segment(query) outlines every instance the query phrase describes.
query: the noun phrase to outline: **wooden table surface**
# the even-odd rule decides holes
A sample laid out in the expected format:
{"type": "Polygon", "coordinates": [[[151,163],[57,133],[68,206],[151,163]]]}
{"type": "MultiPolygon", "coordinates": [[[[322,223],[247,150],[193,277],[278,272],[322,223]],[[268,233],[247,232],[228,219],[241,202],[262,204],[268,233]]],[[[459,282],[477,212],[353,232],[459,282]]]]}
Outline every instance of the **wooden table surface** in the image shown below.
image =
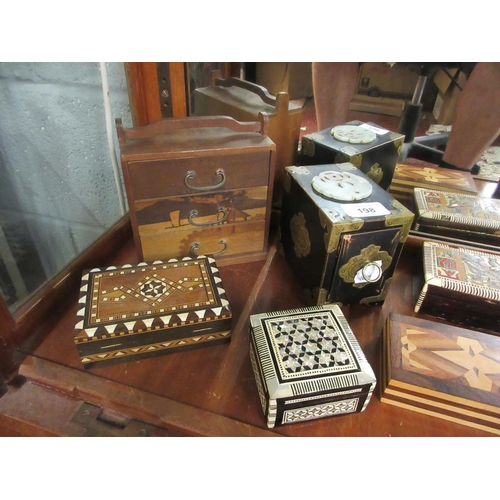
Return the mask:
{"type": "MultiPolygon", "coordinates": [[[[12,434],[43,435],[85,435],[85,429],[74,423],[74,415],[86,404],[105,409],[111,420],[130,419],[153,426],[152,435],[197,436],[493,436],[488,432],[380,402],[379,384],[365,412],[267,429],[249,357],[249,315],[257,313],[304,307],[305,302],[288,265],[272,245],[267,260],[222,267],[220,272],[233,313],[232,341],[228,344],[219,345],[108,366],[83,368],[73,341],[78,291],[70,308],[50,320],[54,324],[48,335],[38,338],[34,336],[20,348],[20,387],[0,398],[0,426],[18,429],[12,434]],[[29,406],[36,409],[37,404],[46,406],[45,412],[30,410],[29,406]]],[[[379,381],[380,380],[381,336],[383,325],[389,313],[394,312],[414,316],[413,307],[422,284],[421,238],[410,235],[398,265],[384,306],[349,305],[343,311],[379,381]]],[[[115,265],[137,262],[132,241],[116,258],[115,265]]]]}

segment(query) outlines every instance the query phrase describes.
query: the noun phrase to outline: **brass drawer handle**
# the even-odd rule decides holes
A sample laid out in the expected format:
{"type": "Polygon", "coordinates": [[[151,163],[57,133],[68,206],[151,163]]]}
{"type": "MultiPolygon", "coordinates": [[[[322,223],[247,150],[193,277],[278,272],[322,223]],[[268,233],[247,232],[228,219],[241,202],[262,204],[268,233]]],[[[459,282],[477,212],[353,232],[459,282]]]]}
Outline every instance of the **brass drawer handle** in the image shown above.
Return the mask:
{"type": "MultiPolygon", "coordinates": [[[[211,255],[214,257],[216,257],[220,256],[225,253],[228,248],[228,244],[225,240],[221,240],[217,243],[224,246],[224,248],[220,251],[211,255]]],[[[197,242],[190,247],[190,253],[192,257],[196,257],[198,256],[195,252],[195,251],[200,249],[201,245],[197,242]]]]}
{"type": "Polygon", "coordinates": [[[196,175],[196,171],[192,170],[188,171],[184,179],[185,186],[189,189],[197,191],[208,191],[212,190],[217,189],[223,186],[226,180],[225,172],[221,169],[216,170],[216,175],[221,177],[221,181],[217,184],[210,186],[202,186],[198,187],[190,184],[189,180],[194,178],[197,174],[196,175]]]}
{"type": "Polygon", "coordinates": [[[221,207],[217,210],[217,214],[221,213],[223,214],[222,218],[218,219],[214,222],[198,223],[194,221],[194,217],[198,217],[199,214],[197,210],[192,210],[189,215],[188,220],[189,223],[194,226],[210,226],[220,224],[226,221],[228,217],[229,213],[229,211],[223,207],[221,207]]]}

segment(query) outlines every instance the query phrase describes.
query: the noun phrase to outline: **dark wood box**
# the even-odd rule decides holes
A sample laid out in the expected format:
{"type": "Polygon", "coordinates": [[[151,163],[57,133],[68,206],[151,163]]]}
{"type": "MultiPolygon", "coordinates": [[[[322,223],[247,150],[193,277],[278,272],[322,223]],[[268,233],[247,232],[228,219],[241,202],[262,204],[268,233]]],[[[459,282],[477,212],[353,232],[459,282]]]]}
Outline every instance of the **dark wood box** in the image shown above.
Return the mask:
{"type": "Polygon", "coordinates": [[[500,387],[498,377],[500,370],[500,338],[488,334],[414,317],[391,313],[386,322],[383,332],[380,385],[382,402],[420,413],[500,435],[500,387]]]}
{"type": "Polygon", "coordinates": [[[402,249],[413,220],[413,214],[358,169],[349,163],[310,166],[288,167],[283,198],[280,225],[280,251],[286,258],[304,292],[309,306],[327,303],[360,303],[373,305],[383,303],[402,249]],[[357,202],[337,201],[330,199],[319,193],[312,187],[313,180],[322,173],[329,171],[352,175],[369,184],[372,189],[371,195],[357,202]],[[376,279],[363,279],[362,274],[376,265],[379,271],[376,279]]]}
{"type": "Polygon", "coordinates": [[[346,142],[336,139],[332,134],[332,127],[321,131],[306,135],[302,138],[300,160],[301,165],[312,165],[348,162],[353,164],[378,184],[382,189],[387,190],[392,182],[397,160],[400,154],[404,141],[404,135],[384,129],[372,122],[364,122],[356,120],[347,123],[348,126],[354,126],[364,130],[376,131],[373,134],[374,138],[372,142],[358,144],[346,142]]]}
{"type": "Polygon", "coordinates": [[[214,78],[214,85],[195,89],[193,93],[194,103],[194,112],[196,116],[229,116],[241,122],[259,121],[261,113],[268,116],[268,137],[276,144],[276,162],[273,200],[274,204],[280,204],[285,167],[297,164],[299,139],[302,116],[302,107],[298,104],[290,102],[288,93],[280,92],[275,96],[270,94],[265,87],[237,78],[230,78],[226,79],[214,78]]]}
{"type": "Polygon", "coordinates": [[[251,332],[250,355],[261,403],[268,427],[272,427],[321,418],[361,412],[367,407],[376,384],[375,375],[340,308],[334,304],[324,306],[250,315],[251,332]]]}
{"type": "Polygon", "coordinates": [[[84,366],[131,360],[191,348],[207,346],[230,341],[232,315],[215,260],[208,257],[201,256],[197,258],[172,259],[167,262],[141,263],[136,266],[110,267],[102,269],[96,268],[83,273],[81,284],[79,304],[82,308],[78,311],[74,341],[84,366]]]}
{"type": "Polygon", "coordinates": [[[216,258],[219,265],[265,259],[267,255],[276,145],[265,135],[267,121],[242,123],[228,117],[195,117],[193,118],[165,119],[147,126],[134,129],[124,129],[118,119],[117,126],[121,152],[121,159],[130,210],[130,214],[139,260],[150,262],[188,256],[210,255],[216,258]]]}
{"type": "Polygon", "coordinates": [[[500,253],[481,251],[466,247],[448,245],[426,240],[423,244],[423,258],[424,284],[414,308],[415,312],[429,315],[472,328],[485,329],[500,334],[500,253]]]}
{"type": "Polygon", "coordinates": [[[478,196],[430,189],[414,188],[413,199],[416,215],[414,229],[419,231],[457,238],[463,240],[485,243],[491,245],[500,246],[500,200],[478,196]]]}

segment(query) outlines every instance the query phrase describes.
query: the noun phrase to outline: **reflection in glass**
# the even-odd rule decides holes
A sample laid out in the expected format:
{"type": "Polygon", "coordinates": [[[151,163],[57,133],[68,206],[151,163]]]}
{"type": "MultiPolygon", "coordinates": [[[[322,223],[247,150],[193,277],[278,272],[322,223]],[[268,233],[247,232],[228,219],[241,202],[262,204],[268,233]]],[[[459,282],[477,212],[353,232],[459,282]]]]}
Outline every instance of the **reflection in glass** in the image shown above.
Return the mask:
{"type": "MultiPolygon", "coordinates": [[[[0,216],[0,291],[10,310],[16,310],[33,292],[58,273],[79,254],[95,241],[124,214],[117,189],[106,132],[106,119],[103,96],[103,84],[99,63],[0,63],[0,216]]],[[[122,117],[125,126],[132,126],[126,79],[123,63],[106,63],[106,69],[112,118],[122,117]]]]}

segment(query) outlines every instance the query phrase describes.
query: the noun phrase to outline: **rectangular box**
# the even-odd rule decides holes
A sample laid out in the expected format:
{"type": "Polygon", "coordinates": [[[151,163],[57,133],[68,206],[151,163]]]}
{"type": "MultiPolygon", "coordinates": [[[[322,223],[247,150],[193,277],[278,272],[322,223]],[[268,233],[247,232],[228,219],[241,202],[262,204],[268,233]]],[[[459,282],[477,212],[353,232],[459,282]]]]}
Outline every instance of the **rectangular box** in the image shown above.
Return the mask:
{"type": "Polygon", "coordinates": [[[404,141],[404,135],[390,131],[370,122],[352,121],[340,126],[322,130],[302,137],[300,160],[301,166],[349,162],[353,164],[383,189],[387,190],[391,184],[397,160],[400,154],[404,141]],[[368,142],[353,142],[352,138],[346,135],[341,140],[332,136],[332,131],[344,127],[357,129],[361,132],[371,133],[368,142]]]}
{"type": "Polygon", "coordinates": [[[376,384],[375,375],[340,308],[335,305],[322,306],[251,315],[250,355],[262,406],[268,427],[276,426],[326,417],[361,412],[367,407],[376,384]]]}
{"type": "Polygon", "coordinates": [[[167,262],[141,263],[135,266],[127,265],[120,267],[98,268],[83,272],[74,342],[85,367],[118,361],[124,361],[191,348],[207,346],[230,341],[232,315],[215,260],[204,256],[196,258],[172,259],[167,262]]]}
{"type": "Polygon", "coordinates": [[[424,241],[423,249],[424,284],[415,306],[415,311],[473,328],[485,329],[500,334],[500,253],[478,251],[464,247],[447,245],[429,241],[424,241]]]}
{"type": "Polygon", "coordinates": [[[484,333],[422,319],[391,313],[388,318],[383,331],[382,352],[382,365],[380,385],[382,402],[410,410],[500,435],[500,389],[497,375],[500,371],[500,338],[484,333]]]}
{"type": "Polygon", "coordinates": [[[392,181],[388,191],[395,198],[406,206],[411,209],[413,201],[413,192],[415,188],[434,189],[451,192],[469,194],[477,194],[478,190],[474,181],[472,174],[468,172],[437,167],[414,165],[402,163],[397,163],[392,181]]]}
{"type": "Polygon", "coordinates": [[[147,126],[127,129],[117,119],[117,131],[120,143],[121,161],[129,206],[131,222],[139,260],[148,262],[206,255],[216,258],[219,266],[265,259],[267,255],[275,165],[276,145],[266,136],[266,122],[239,122],[231,117],[211,116],[160,120],[147,126]]]}
{"type": "Polygon", "coordinates": [[[414,188],[414,202],[416,217],[414,229],[419,231],[433,233],[465,240],[500,246],[500,200],[471,195],[418,188],[414,188]]]}
{"type": "Polygon", "coordinates": [[[383,303],[402,249],[413,220],[413,214],[358,169],[349,163],[293,167],[287,167],[287,177],[283,196],[280,226],[279,251],[284,255],[305,295],[308,305],[318,305],[326,303],[360,303],[373,305],[383,303]],[[341,201],[328,198],[317,191],[313,186],[313,181],[328,172],[345,177],[347,182],[360,182],[371,187],[371,194],[358,201],[341,201]]]}

